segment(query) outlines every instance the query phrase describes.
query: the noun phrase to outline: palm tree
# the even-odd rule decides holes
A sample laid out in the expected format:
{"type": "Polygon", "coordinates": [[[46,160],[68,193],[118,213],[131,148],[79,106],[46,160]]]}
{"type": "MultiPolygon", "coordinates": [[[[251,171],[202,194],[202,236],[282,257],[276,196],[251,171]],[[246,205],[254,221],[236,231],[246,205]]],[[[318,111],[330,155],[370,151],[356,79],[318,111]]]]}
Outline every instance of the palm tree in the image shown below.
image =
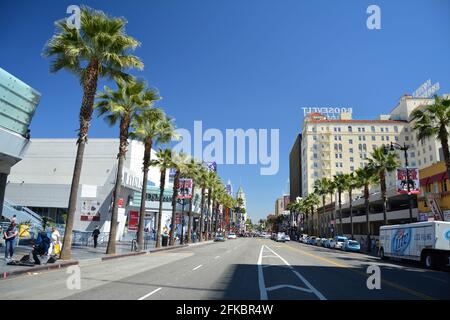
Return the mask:
{"type": "MultiPolygon", "coordinates": [[[[172,206],[172,228],[170,229],[169,240],[169,245],[173,246],[176,244],[175,241],[176,216],[176,208],[178,196],[179,184],[180,177],[187,172],[187,158],[186,154],[182,153],[176,154],[173,151],[172,156],[172,168],[175,168],[175,173],[173,185],[172,206]]],[[[181,217],[182,222],[184,217],[181,217]]]]}
{"type": "Polygon", "coordinates": [[[382,199],[383,201],[383,211],[384,223],[388,224],[386,208],[387,204],[386,189],[387,191],[386,182],[386,174],[395,170],[400,165],[398,159],[397,155],[394,153],[386,153],[384,147],[380,146],[374,150],[371,154],[371,156],[368,160],[368,165],[373,168],[374,172],[379,178],[382,199]]]}
{"type": "MultiPolygon", "coordinates": [[[[322,217],[325,217],[326,213],[326,197],[329,193],[332,186],[332,181],[325,177],[320,180],[316,180],[314,187],[314,191],[317,195],[322,197],[322,205],[323,213],[322,217]]],[[[319,215],[318,217],[318,234],[319,236],[322,231],[320,230],[320,226],[319,215]]]]}
{"type": "Polygon", "coordinates": [[[343,175],[346,177],[346,189],[348,193],[349,197],[350,218],[351,230],[351,238],[353,239],[354,234],[353,215],[353,204],[352,206],[353,199],[352,195],[353,189],[354,189],[358,186],[358,182],[352,171],[352,173],[343,175]]]}
{"type": "Polygon", "coordinates": [[[65,19],[56,22],[56,32],[46,45],[42,54],[46,57],[52,58],[50,72],[57,72],[64,69],[76,75],[83,89],[83,96],[79,116],[79,126],[76,156],[72,179],[68,208],[67,219],[62,251],[60,257],[64,260],[71,260],[72,232],[83,159],[85,148],[87,141],[89,126],[91,122],[98,79],[102,77],[130,77],[123,71],[129,68],[143,69],[143,64],[139,58],[129,53],[139,45],[139,42],[125,33],[126,20],[122,18],[113,18],[100,11],[95,11],[86,7],[81,8],[80,29],[70,28],[67,24],[65,19]]]}
{"type": "Polygon", "coordinates": [[[412,128],[418,132],[417,137],[418,141],[422,141],[426,138],[437,138],[441,143],[448,177],[450,178],[450,157],[448,137],[449,137],[448,127],[450,123],[450,97],[440,97],[435,95],[433,104],[425,106],[423,109],[419,108],[412,112],[412,120],[416,120],[412,128]]]}
{"type": "MultiPolygon", "coordinates": [[[[166,171],[172,167],[172,153],[171,149],[160,149],[156,154],[157,159],[151,160],[150,165],[153,166],[158,166],[160,171],[160,186],[159,205],[159,209],[157,221],[156,242],[155,246],[156,248],[160,247],[161,235],[161,227],[162,213],[164,193],[166,177],[166,171]]],[[[173,226],[174,221],[172,221],[173,226]]]]}
{"type": "Polygon", "coordinates": [[[143,182],[141,194],[141,198],[139,220],[137,238],[138,248],[144,248],[144,233],[145,211],[145,205],[147,193],[147,186],[148,174],[151,158],[151,151],[154,146],[165,144],[177,137],[175,133],[175,126],[170,118],[168,118],[160,108],[152,108],[151,109],[145,110],[143,112],[133,119],[132,127],[133,129],[129,136],[136,140],[142,141],[144,145],[143,168],[143,182]]]}
{"type": "Polygon", "coordinates": [[[109,125],[114,126],[119,122],[120,133],[119,138],[118,166],[116,179],[114,189],[114,198],[112,211],[110,233],[106,254],[115,254],[118,213],[118,202],[121,192],[121,188],[124,162],[127,149],[129,134],[129,130],[132,121],[141,111],[151,108],[155,100],[159,99],[157,92],[152,89],[146,89],[146,82],[133,80],[126,81],[118,77],[116,81],[118,89],[114,91],[106,86],[104,88],[104,92],[99,94],[97,97],[99,101],[95,104],[99,116],[104,116],[109,125]]]}
{"type": "Polygon", "coordinates": [[[201,188],[201,194],[200,215],[200,228],[199,241],[202,242],[203,240],[204,225],[204,221],[205,215],[204,217],[205,209],[205,198],[206,188],[208,187],[207,180],[207,175],[208,173],[206,168],[202,165],[201,165],[199,169],[199,173],[197,177],[197,181],[199,185],[201,188]]]}
{"type": "Polygon", "coordinates": [[[193,158],[191,158],[189,162],[186,165],[186,174],[182,177],[184,177],[192,179],[192,198],[191,198],[189,203],[188,220],[187,243],[191,243],[192,214],[195,192],[196,182],[199,178],[200,180],[201,170],[201,163],[193,158]]]}
{"type": "Polygon", "coordinates": [[[209,240],[210,236],[212,220],[212,203],[211,205],[213,189],[216,187],[216,181],[217,177],[215,172],[213,171],[208,171],[206,177],[206,181],[208,192],[207,209],[208,207],[207,213],[208,211],[207,222],[207,240],[209,240]]]}
{"type": "MultiPolygon", "coordinates": [[[[314,225],[314,208],[319,205],[320,201],[318,196],[316,193],[312,193],[308,195],[305,200],[305,205],[307,209],[307,211],[310,211],[311,215],[312,224],[314,225]]],[[[310,224],[308,220],[308,222],[308,234],[309,232],[309,226],[310,224]]],[[[315,228],[312,228],[313,230],[312,230],[314,234],[314,229],[315,228]]]]}
{"type": "Polygon", "coordinates": [[[339,227],[338,234],[342,234],[343,233],[342,220],[342,194],[347,188],[347,179],[345,175],[343,174],[338,174],[334,176],[334,182],[338,195],[339,216],[339,227]]]}
{"type": "Polygon", "coordinates": [[[378,182],[378,176],[374,174],[374,170],[371,166],[367,166],[364,168],[359,168],[354,172],[356,172],[357,188],[363,187],[363,193],[365,201],[366,220],[367,226],[367,234],[369,238],[371,234],[369,216],[369,199],[370,195],[369,193],[369,189],[371,185],[378,182]]]}

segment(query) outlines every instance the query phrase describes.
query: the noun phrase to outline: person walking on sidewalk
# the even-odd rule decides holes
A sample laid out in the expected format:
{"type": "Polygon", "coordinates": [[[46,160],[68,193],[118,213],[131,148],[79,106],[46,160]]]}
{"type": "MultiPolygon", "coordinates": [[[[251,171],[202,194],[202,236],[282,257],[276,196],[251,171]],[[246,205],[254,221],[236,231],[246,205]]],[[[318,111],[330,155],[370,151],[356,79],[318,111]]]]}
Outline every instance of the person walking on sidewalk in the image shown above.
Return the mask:
{"type": "Polygon", "coordinates": [[[98,247],[97,246],[98,237],[100,233],[98,225],[97,227],[96,225],[95,229],[94,229],[92,234],[94,242],[94,248],[98,247]]]}
{"type": "Polygon", "coordinates": [[[9,226],[5,232],[4,231],[3,237],[5,241],[5,259],[8,260],[13,258],[15,244],[15,240],[18,235],[18,232],[16,227],[16,223],[12,222],[11,222],[9,226]]]}

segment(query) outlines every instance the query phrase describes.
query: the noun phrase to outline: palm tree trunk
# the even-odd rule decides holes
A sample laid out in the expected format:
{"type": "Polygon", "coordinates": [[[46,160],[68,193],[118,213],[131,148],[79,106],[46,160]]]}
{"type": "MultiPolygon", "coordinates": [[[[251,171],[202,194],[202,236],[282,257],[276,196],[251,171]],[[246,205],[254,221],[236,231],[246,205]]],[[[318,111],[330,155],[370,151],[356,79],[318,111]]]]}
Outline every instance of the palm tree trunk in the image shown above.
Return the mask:
{"type": "MultiPolygon", "coordinates": [[[[325,203],[326,199],[326,196],[324,195],[322,200],[323,202],[323,214],[322,218],[323,220],[323,216],[324,218],[326,214],[326,207],[325,203]]],[[[319,236],[320,236],[324,235],[321,233],[323,232],[322,225],[319,220],[319,216],[318,215],[319,231],[319,236]]]]}
{"type": "Polygon", "coordinates": [[[200,229],[199,238],[199,242],[202,242],[203,240],[204,222],[204,211],[205,189],[206,188],[202,187],[201,194],[201,201],[200,210],[201,214],[200,219],[200,229]]]}
{"type": "Polygon", "coordinates": [[[111,218],[111,222],[109,238],[106,254],[116,254],[116,237],[117,231],[118,209],[118,202],[121,191],[122,178],[124,161],[126,153],[126,149],[128,142],[128,136],[130,121],[131,120],[129,116],[124,116],[120,122],[120,140],[118,158],[118,166],[116,180],[114,190],[114,199],[111,218]]]}
{"type": "Polygon", "coordinates": [[[190,199],[188,217],[188,222],[187,239],[187,243],[190,243],[191,241],[191,236],[192,220],[192,216],[193,204],[195,192],[195,182],[193,178],[192,180],[192,198],[190,199]]]}
{"type": "Polygon", "coordinates": [[[165,183],[166,170],[164,168],[160,173],[160,187],[159,204],[159,208],[157,221],[156,240],[155,247],[158,248],[161,246],[161,223],[162,217],[163,199],[164,195],[165,183]]]}
{"type": "Polygon", "coordinates": [[[339,210],[339,223],[340,225],[339,229],[339,234],[341,235],[343,234],[342,217],[342,201],[341,196],[342,192],[340,190],[338,193],[339,210]]]}
{"type": "Polygon", "coordinates": [[[98,74],[98,61],[92,60],[88,66],[83,87],[83,97],[79,115],[80,123],[79,135],[77,143],[77,153],[73,173],[70,194],[69,198],[68,209],[63,245],[60,256],[60,259],[65,260],[70,260],[72,257],[72,253],[71,249],[72,243],[73,223],[77,204],[79,184],[81,175],[81,171],[83,163],[83,158],[88,135],[89,125],[92,117],[94,100],[97,88],[98,74]]]}
{"type": "Polygon", "coordinates": [[[351,237],[353,240],[354,232],[353,219],[353,215],[352,198],[352,191],[350,188],[349,193],[349,199],[350,215],[351,231],[351,237]]]}
{"type": "Polygon", "coordinates": [[[381,193],[383,205],[383,214],[384,224],[386,225],[388,224],[387,213],[387,207],[386,188],[385,176],[384,172],[381,172],[380,175],[380,181],[381,193]]]}
{"type": "MultiPolygon", "coordinates": [[[[176,219],[176,208],[178,193],[179,179],[180,175],[180,171],[176,170],[173,187],[172,206],[172,217],[171,222],[172,220],[172,226],[170,230],[169,241],[169,245],[174,247],[175,243],[175,239],[176,219]]],[[[182,216],[181,219],[183,218],[182,216]]]]}
{"type": "Polygon", "coordinates": [[[206,239],[209,240],[210,240],[210,236],[212,219],[212,210],[211,205],[212,189],[208,189],[208,208],[207,213],[208,211],[207,224],[207,234],[206,239]]]}
{"type": "Polygon", "coordinates": [[[450,154],[448,140],[448,133],[446,129],[446,127],[440,130],[442,130],[442,132],[439,136],[441,142],[443,153],[444,158],[446,167],[447,175],[447,179],[450,180],[450,154]]]}
{"type": "Polygon", "coordinates": [[[123,170],[124,156],[119,156],[117,173],[115,186],[114,189],[114,198],[112,212],[111,217],[110,228],[109,239],[106,254],[116,254],[116,237],[117,231],[118,209],[118,201],[120,196],[122,179],[123,170]]]}
{"type": "Polygon", "coordinates": [[[367,233],[369,237],[371,233],[370,227],[369,214],[369,186],[365,184],[364,189],[365,207],[366,215],[367,229],[367,233]]]}
{"type": "Polygon", "coordinates": [[[144,154],[143,165],[143,182],[141,196],[140,212],[139,217],[139,221],[137,239],[138,247],[140,251],[144,248],[144,234],[145,212],[146,207],[145,205],[146,201],[147,187],[148,174],[151,154],[152,140],[148,138],[145,142],[144,154]]]}

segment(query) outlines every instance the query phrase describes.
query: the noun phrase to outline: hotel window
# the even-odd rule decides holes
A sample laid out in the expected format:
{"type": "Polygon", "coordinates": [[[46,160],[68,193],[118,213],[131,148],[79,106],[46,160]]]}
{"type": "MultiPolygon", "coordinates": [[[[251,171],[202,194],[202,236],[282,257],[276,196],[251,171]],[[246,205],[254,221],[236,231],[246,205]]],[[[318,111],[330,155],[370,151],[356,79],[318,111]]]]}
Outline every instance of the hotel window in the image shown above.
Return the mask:
{"type": "Polygon", "coordinates": [[[430,162],[434,161],[433,160],[433,156],[431,154],[430,156],[429,159],[430,157],[430,162]]]}
{"type": "Polygon", "coordinates": [[[314,159],[317,159],[318,157],[317,153],[314,153],[313,156],[314,159]]]}
{"type": "Polygon", "coordinates": [[[350,171],[353,172],[354,170],[354,166],[350,166],[350,171]]]}
{"type": "Polygon", "coordinates": [[[359,126],[358,128],[358,132],[361,132],[361,128],[359,126]]]}
{"type": "Polygon", "coordinates": [[[385,141],[384,136],[381,136],[381,140],[384,141],[385,141]]]}
{"type": "Polygon", "coordinates": [[[315,135],[313,135],[313,140],[317,140],[317,136],[315,135]]]}
{"type": "Polygon", "coordinates": [[[339,163],[337,161],[335,164],[336,168],[340,167],[339,166],[339,163]]]}
{"type": "Polygon", "coordinates": [[[374,132],[376,131],[374,126],[371,126],[371,131],[374,132]]]}
{"type": "Polygon", "coordinates": [[[376,141],[376,137],[374,136],[372,136],[372,141],[376,141]]]}
{"type": "Polygon", "coordinates": [[[409,130],[406,126],[404,130],[405,132],[409,132],[409,130]]]}
{"type": "Polygon", "coordinates": [[[419,165],[420,167],[422,163],[421,164],[421,160],[418,161],[419,165]]]}
{"type": "Polygon", "coordinates": [[[352,157],[350,157],[350,162],[354,162],[354,158],[352,157]]]}
{"type": "Polygon", "coordinates": [[[414,152],[410,152],[410,157],[415,157],[415,153],[414,152]]]}
{"type": "Polygon", "coordinates": [[[394,131],[397,132],[398,132],[398,127],[396,126],[394,126],[394,131]]]}
{"type": "Polygon", "coordinates": [[[389,132],[389,128],[387,126],[385,130],[387,131],[385,132],[389,132]]]}
{"type": "Polygon", "coordinates": [[[430,144],[429,147],[429,151],[432,151],[432,148],[430,144]]]}
{"type": "Polygon", "coordinates": [[[353,153],[353,148],[349,148],[349,153],[353,153]]]}
{"type": "Polygon", "coordinates": [[[405,136],[405,141],[409,141],[409,136],[405,136]]]}
{"type": "Polygon", "coordinates": [[[349,139],[349,144],[353,144],[353,140],[351,139],[349,139]]]}
{"type": "Polygon", "coordinates": [[[339,144],[339,150],[342,151],[342,144],[339,144]]]}
{"type": "Polygon", "coordinates": [[[348,131],[351,132],[352,132],[352,126],[348,126],[348,131]]]}
{"type": "Polygon", "coordinates": [[[384,128],[382,126],[381,131],[382,132],[384,132],[384,128]]]}
{"type": "Polygon", "coordinates": [[[390,140],[389,136],[386,136],[386,141],[390,141],[390,140]]]}
{"type": "Polygon", "coordinates": [[[398,136],[393,137],[395,138],[395,141],[398,141],[398,139],[399,141],[398,136]]]}

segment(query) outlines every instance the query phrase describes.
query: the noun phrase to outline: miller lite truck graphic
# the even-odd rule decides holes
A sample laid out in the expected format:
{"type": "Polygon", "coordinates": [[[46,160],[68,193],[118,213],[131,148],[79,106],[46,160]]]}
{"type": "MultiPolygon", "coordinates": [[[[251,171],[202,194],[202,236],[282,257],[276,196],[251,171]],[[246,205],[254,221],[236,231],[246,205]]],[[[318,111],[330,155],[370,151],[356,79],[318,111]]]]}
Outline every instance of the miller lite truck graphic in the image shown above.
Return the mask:
{"type": "Polygon", "coordinates": [[[450,222],[436,221],[422,222],[398,225],[388,225],[380,227],[380,231],[379,254],[382,259],[393,258],[406,259],[411,260],[420,261],[428,268],[438,268],[443,266],[450,265],[450,222]]]}

